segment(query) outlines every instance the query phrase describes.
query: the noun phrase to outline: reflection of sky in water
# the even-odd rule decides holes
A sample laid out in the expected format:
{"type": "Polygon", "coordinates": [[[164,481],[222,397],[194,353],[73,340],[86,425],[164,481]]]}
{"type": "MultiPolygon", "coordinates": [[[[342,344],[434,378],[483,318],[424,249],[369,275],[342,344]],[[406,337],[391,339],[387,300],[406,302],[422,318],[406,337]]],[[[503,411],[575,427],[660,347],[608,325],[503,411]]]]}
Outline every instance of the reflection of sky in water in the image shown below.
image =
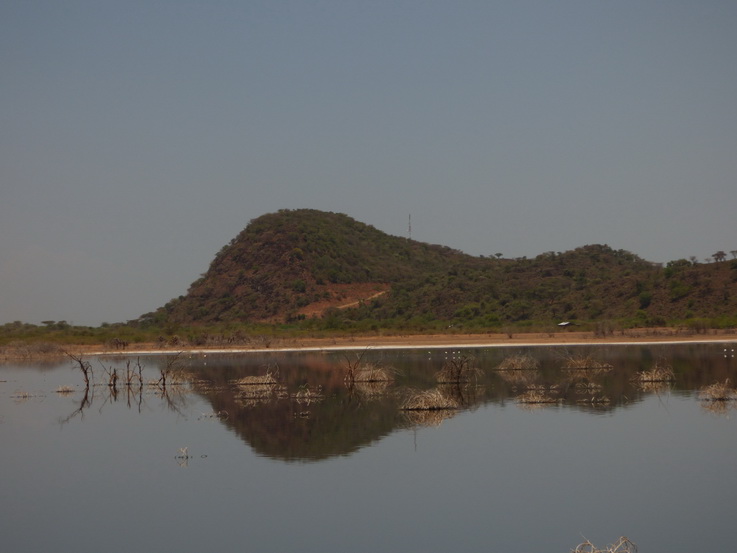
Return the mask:
{"type": "MultiPolygon", "coordinates": [[[[0,436],[3,476],[0,480],[0,537],[5,551],[217,551],[221,550],[355,552],[396,551],[569,551],[585,537],[602,546],[625,534],[638,543],[640,551],[686,552],[716,550],[733,540],[732,502],[737,490],[737,410],[717,415],[704,408],[689,390],[643,395],[630,403],[592,415],[575,405],[558,405],[533,410],[521,408],[512,398],[488,401],[432,427],[397,428],[347,454],[332,455],[319,462],[287,462],[267,458],[250,447],[234,424],[210,416],[214,406],[198,394],[188,394],[172,408],[149,388],[139,409],[135,402],[129,408],[122,392],[113,403],[104,387],[95,387],[92,406],[62,425],[59,421],[75,411],[81,397],[81,376],[66,364],[55,370],[0,368],[0,436]],[[75,385],[78,391],[66,397],[54,392],[60,385],[75,385]],[[185,445],[189,459],[176,459],[185,445]],[[31,397],[12,398],[23,390],[31,397]]],[[[711,377],[736,368],[713,347],[696,351],[703,357],[689,369],[711,377]]],[[[365,402],[348,405],[369,416],[379,404],[365,402]]],[[[418,356],[398,354],[383,359],[412,365],[418,356]]],[[[251,363],[236,357],[222,364],[224,372],[251,363]]],[[[294,357],[281,368],[301,366],[297,380],[310,377],[294,357]]],[[[311,416],[323,416],[332,407],[328,400],[311,416]]],[[[642,359],[640,349],[620,357],[642,359]]],[[[254,375],[264,368],[260,361],[252,366],[254,375]]]]}

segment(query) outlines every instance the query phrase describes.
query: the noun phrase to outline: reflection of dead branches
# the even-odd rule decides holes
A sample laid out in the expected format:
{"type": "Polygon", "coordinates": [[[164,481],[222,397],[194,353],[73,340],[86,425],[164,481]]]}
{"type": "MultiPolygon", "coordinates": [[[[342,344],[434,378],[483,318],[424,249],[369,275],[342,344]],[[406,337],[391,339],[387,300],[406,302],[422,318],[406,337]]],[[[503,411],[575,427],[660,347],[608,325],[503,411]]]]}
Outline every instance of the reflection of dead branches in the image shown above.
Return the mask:
{"type": "Polygon", "coordinates": [[[82,418],[84,417],[84,410],[91,406],[93,397],[90,391],[89,386],[85,386],[82,399],[79,404],[77,408],[65,418],[60,420],[61,424],[63,424],[69,421],[78,415],[82,418]]]}
{"type": "MultiPolygon", "coordinates": [[[[107,376],[106,382],[93,386],[94,375],[90,363],[84,360],[81,355],[67,353],[68,357],[79,367],[83,375],[85,385],[82,398],[77,408],[69,415],[60,421],[64,423],[79,415],[83,417],[85,410],[92,406],[96,388],[103,386],[106,390],[100,410],[109,402],[117,402],[119,391],[118,385],[122,381],[125,390],[127,407],[131,408],[135,405],[140,413],[144,402],[143,392],[146,387],[143,376],[144,369],[139,359],[133,367],[130,361],[126,362],[125,372],[113,367],[107,367],[101,363],[103,369],[107,376]]],[[[181,414],[181,409],[186,403],[186,395],[190,390],[188,386],[179,386],[186,382],[182,372],[177,365],[179,354],[166,361],[166,366],[160,370],[161,376],[158,380],[152,381],[148,384],[154,388],[155,393],[166,405],[169,409],[181,414]]],[[[63,387],[56,391],[65,395],[72,392],[71,387],[63,387]]]]}
{"type": "Polygon", "coordinates": [[[615,543],[603,548],[598,548],[588,540],[580,544],[574,549],[573,548],[572,553],[637,553],[637,547],[635,543],[631,541],[626,537],[622,536],[615,543]]]}
{"type": "Polygon", "coordinates": [[[132,407],[132,402],[136,404],[138,412],[140,413],[142,408],[143,402],[143,385],[140,385],[136,391],[130,386],[126,386],[126,399],[127,407],[130,408],[132,407]]]}
{"type": "Polygon", "coordinates": [[[162,386],[156,391],[156,395],[164,401],[168,409],[182,415],[182,409],[186,404],[186,394],[190,391],[184,387],[180,386],[170,387],[162,386]]]}
{"type": "Polygon", "coordinates": [[[451,382],[449,383],[440,383],[436,388],[444,397],[451,398],[456,402],[459,408],[469,408],[478,402],[479,395],[483,393],[485,387],[467,382],[451,382]]]}
{"type": "Polygon", "coordinates": [[[83,417],[85,409],[91,406],[93,394],[90,391],[90,387],[93,380],[93,371],[90,363],[84,360],[81,354],[76,355],[65,351],[65,354],[77,364],[82,373],[85,384],[83,395],[83,397],[77,409],[60,422],[64,423],[67,422],[79,414],[82,418],[83,417]]]}

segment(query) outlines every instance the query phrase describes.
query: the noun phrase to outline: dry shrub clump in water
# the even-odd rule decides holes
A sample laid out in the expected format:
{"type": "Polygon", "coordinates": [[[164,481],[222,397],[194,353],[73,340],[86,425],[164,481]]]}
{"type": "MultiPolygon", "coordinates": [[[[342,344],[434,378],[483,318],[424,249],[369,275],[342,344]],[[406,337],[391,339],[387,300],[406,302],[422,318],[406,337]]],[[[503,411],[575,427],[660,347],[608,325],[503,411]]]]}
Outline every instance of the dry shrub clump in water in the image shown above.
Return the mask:
{"type": "Polygon", "coordinates": [[[614,367],[610,364],[599,361],[588,355],[570,355],[566,357],[563,367],[564,370],[585,371],[591,370],[599,372],[603,371],[605,372],[610,370],[614,367]]]}
{"type": "Polygon", "coordinates": [[[257,376],[246,376],[239,379],[233,382],[236,386],[253,386],[276,385],[277,381],[275,377],[270,372],[265,375],[257,376]]]}
{"type": "Polygon", "coordinates": [[[358,367],[355,371],[353,376],[356,383],[369,383],[390,382],[394,379],[393,371],[387,368],[378,366],[371,363],[368,363],[363,366],[358,367]]]}
{"type": "Polygon", "coordinates": [[[363,356],[367,353],[368,349],[356,355],[355,360],[346,355],[345,357],[346,363],[344,381],[349,390],[353,390],[357,383],[387,383],[393,381],[395,372],[393,369],[382,367],[376,364],[369,362],[363,362],[363,356]]]}
{"type": "Polygon", "coordinates": [[[400,409],[404,411],[419,411],[442,410],[454,410],[460,408],[457,400],[444,394],[438,389],[429,390],[410,393],[400,405],[400,409]]]}
{"type": "Polygon", "coordinates": [[[578,545],[575,549],[571,550],[574,553],[637,553],[637,545],[626,537],[622,536],[615,543],[605,547],[606,548],[598,548],[588,540],[578,545]]]}
{"type": "Polygon", "coordinates": [[[671,382],[675,380],[675,375],[671,366],[663,361],[658,361],[651,369],[639,372],[634,378],[633,381],[637,383],[654,383],[671,382]]]}
{"type": "Polygon", "coordinates": [[[523,404],[550,404],[557,403],[557,399],[547,394],[540,390],[529,390],[517,397],[517,402],[523,404]]]}
{"type": "Polygon", "coordinates": [[[255,405],[261,402],[287,397],[286,388],[278,383],[274,373],[269,369],[265,375],[246,376],[236,380],[232,381],[241,391],[239,398],[244,405],[255,405]]]}
{"type": "Polygon", "coordinates": [[[732,401],[737,400],[737,389],[730,386],[729,379],[726,379],[723,383],[719,382],[712,384],[701,389],[699,393],[699,397],[702,401],[719,402],[732,401]]]}
{"type": "Polygon", "coordinates": [[[539,368],[539,362],[530,355],[523,354],[507,356],[496,368],[496,370],[504,371],[513,370],[534,370],[539,368]]]}

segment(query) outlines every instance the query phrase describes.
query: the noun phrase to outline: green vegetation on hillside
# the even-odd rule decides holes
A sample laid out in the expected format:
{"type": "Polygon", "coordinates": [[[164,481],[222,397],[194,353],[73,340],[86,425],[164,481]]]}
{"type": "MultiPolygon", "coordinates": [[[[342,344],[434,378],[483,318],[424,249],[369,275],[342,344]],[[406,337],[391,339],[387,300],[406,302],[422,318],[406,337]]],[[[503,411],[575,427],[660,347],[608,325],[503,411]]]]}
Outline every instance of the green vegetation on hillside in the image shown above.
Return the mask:
{"type": "Polygon", "coordinates": [[[531,259],[505,259],[470,256],[449,248],[391,236],[345,215],[304,209],[284,210],[257,218],[217,254],[208,271],[184,295],[140,319],[141,324],[205,324],[266,322],[316,330],[368,330],[382,328],[433,330],[462,327],[468,330],[510,326],[545,326],[569,319],[583,322],[616,321],[621,325],[652,326],[709,318],[709,324],[731,325],[737,312],[737,261],[700,264],[684,260],[673,261],[663,268],[629,252],[602,245],[588,245],[566,252],[548,252],[531,259]],[[339,308],[338,287],[358,283],[375,283],[387,292],[347,308],[339,308]],[[327,308],[307,316],[310,306],[320,304],[327,308]]]}
{"type": "Polygon", "coordinates": [[[716,252],[713,263],[697,263],[695,258],[671,261],[664,267],[605,245],[586,245],[567,252],[547,252],[534,258],[474,257],[450,248],[389,235],[342,214],[303,209],[281,211],[258,217],[216,255],[207,272],[190,286],[188,293],[129,323],[104,324],[99,328],[69,326],[66,322],[46,321],[42,327],[16,322],[0,326],[0,345],[25,342],[74,343],[108,343],[114,347],[127,343],[152,342],[173,346],[179,343],[222,346],[252,343],[256,336],[265,343],[274,335],[386,332],[486,332],[551,331],[560,321],[574,321],[580,328],[606,333],[616,328],[659,326],[687,326],[697,333],[709,328],[734,328],[737,324],[737,258],[727,262],[724,252],[716,252]]]}

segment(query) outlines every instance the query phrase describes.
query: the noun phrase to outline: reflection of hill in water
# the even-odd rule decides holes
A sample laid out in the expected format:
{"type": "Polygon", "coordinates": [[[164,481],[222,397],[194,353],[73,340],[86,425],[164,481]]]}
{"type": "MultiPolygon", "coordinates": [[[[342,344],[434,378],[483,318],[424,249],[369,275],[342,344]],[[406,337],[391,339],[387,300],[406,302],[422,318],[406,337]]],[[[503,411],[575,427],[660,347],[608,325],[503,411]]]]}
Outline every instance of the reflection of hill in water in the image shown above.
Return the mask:
{"type": "Polygon", "coordinates": [[[257,452],[267,457],[288,460],[319,460],[333,456],[349,454],[389,433],[396,428],[399,417],[393,386],[357,386],[350,395],[344,383],[344,370],[339,358],[331,360],[324,355],[306,354],[301,356],[280,357],[276,367],[276,357],[271,358],[272,365],[250,363],[239,367],[231,365],[213,365],[192,370],[195,377],[194,389],[210,402],[215,412],[225,411],[224,424],[232,429],[257,452]],[[266,374],[267,369],[278,379],[278,385],[269,387],[240,385],[236,382],[246,376],[266,374]]]}
{"type": "MultiPolygon", "coordinates": [[[[395,382],[356,386],[349,392],[344,381],[346,362],[340,354],[299,354],[219,358],[211,356],[206,366],[194,359],[188,368],[194,381],[194,389],[210,402],[215,412],[228,412],[222,421],[262,456],[286,460],[318,460],[352,453],[400,428],[415,425],[437,425],[454,412],[407,415],[399,411],[402,395],[409,389],[429,389],[438,386],[434,375],[443,366],[444,352],[375,352],[370,354],[373,360],[398,370],[395,382]],[[244,377],[267,374],[268,370],[274,374],[279,384],[252,387],[237,384],[244,377]]],[[[544,415],[545,407],[556,405],[596,414],[631,405],[654,393],[666,393],[672,390],[690,392],[717,381],[735,377],[737,361],[722,356],[722,347],[715,345],[687,346],[602,346],[562,351],[551,348],[528,348],[524,351],[539,361],[532,370],[496,370],[511,350],[467,350],[461,355],[471,355],[481,374],[473,385],[450,390],[458,396],[464,409],[488,403],[504,404],[513,401],[526,408],[539,408],[544,415]],[[664,357],[673,368],[676,380],[672,383],[637,383],[635,377],[664,357]],[[565,355],[589,355],[612,368],[563,369],[565,355]]]]}

